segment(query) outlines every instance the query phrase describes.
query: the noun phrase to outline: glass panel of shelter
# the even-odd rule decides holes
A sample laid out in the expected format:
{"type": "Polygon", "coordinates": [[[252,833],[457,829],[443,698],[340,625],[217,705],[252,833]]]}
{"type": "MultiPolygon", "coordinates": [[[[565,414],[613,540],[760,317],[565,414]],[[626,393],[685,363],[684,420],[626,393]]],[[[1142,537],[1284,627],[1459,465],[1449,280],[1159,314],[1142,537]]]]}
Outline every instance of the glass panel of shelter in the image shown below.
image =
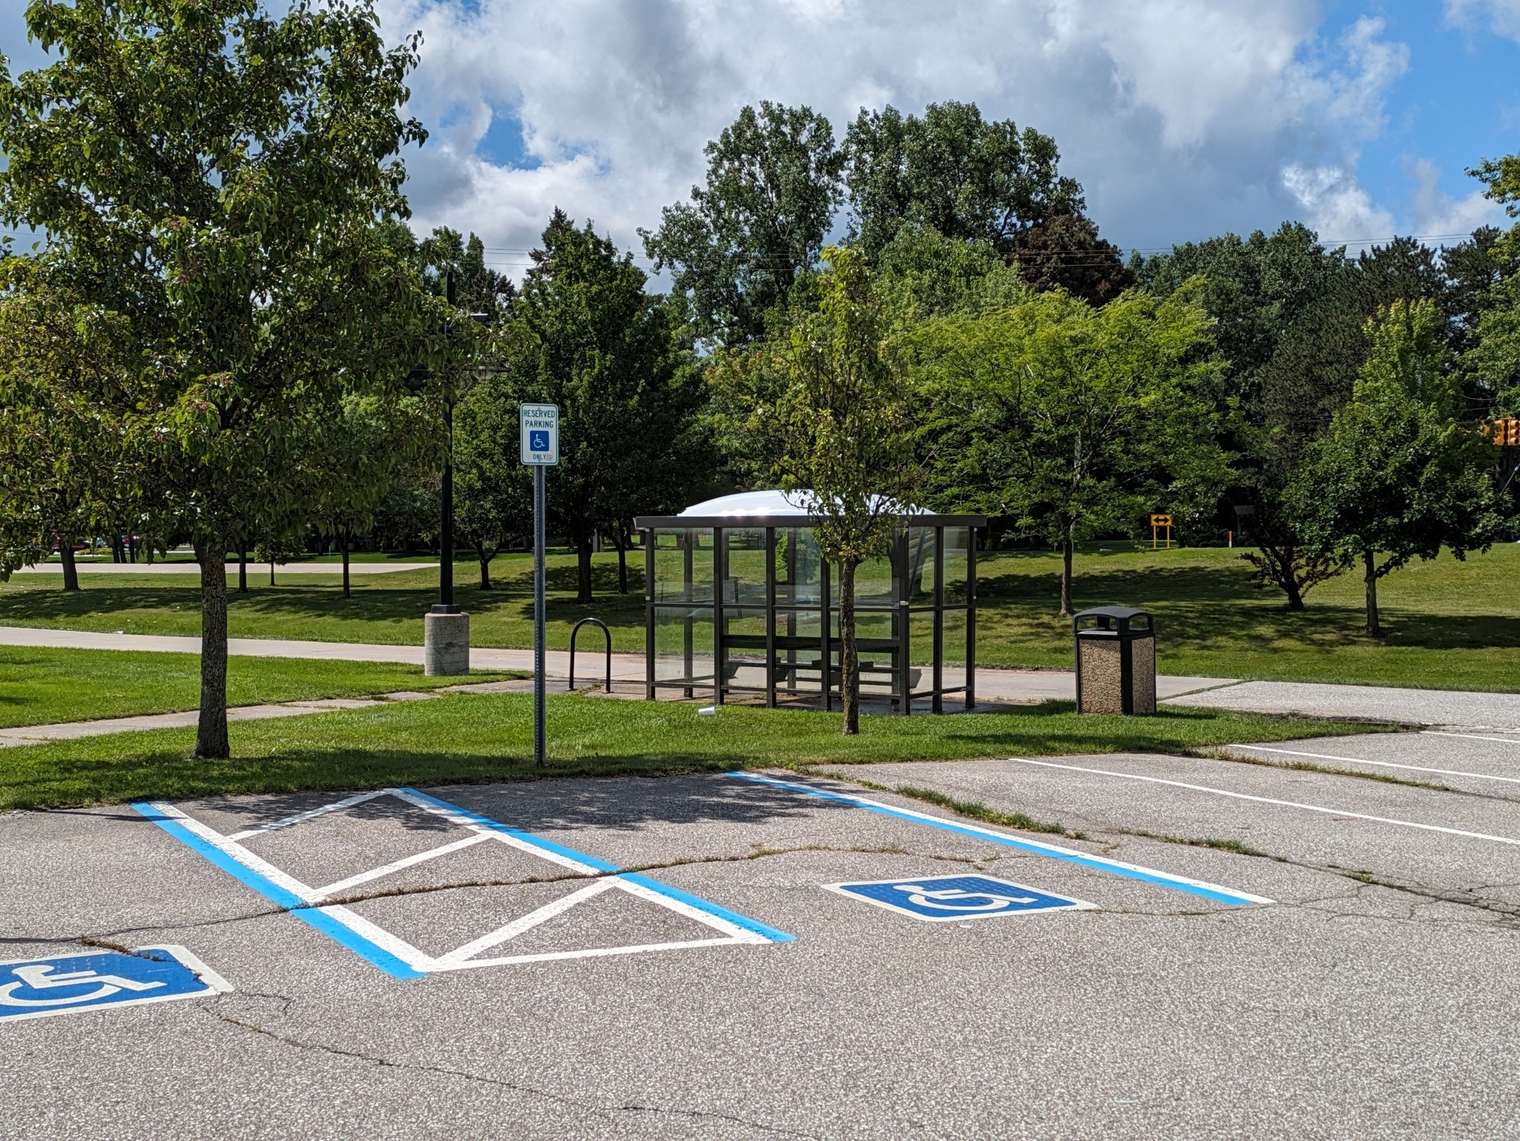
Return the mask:
{"type": "MultiPolygon", "coordinates": [[[[818,695],[823,688],[823,662],[829,664],[825,705],[831,707],[839,694],[838,567],[823,563],[811,527],[656,529],[653,542],[655,683],[660,686],[711,687],[721,672],[721,692],[761,692],[773,704],[777,695],[818,695]],[[821,608],[827,598],[830,623],[825,637],[821,608]],[[713,582],[722,583],[715,600],[713,582]]],[[[856,624],[864,693],[891,697],[901,709],[904,695],[898,659],[907,657],[909,693],[916,698],[935,695],[962,688],[972,631],[967,618],[970,528],[910,527],[889,556],[863,562],[856,572],[856,624]],[[922,665],[932,665],[936,648],[953,670],[925,679],[922,665]]]]}

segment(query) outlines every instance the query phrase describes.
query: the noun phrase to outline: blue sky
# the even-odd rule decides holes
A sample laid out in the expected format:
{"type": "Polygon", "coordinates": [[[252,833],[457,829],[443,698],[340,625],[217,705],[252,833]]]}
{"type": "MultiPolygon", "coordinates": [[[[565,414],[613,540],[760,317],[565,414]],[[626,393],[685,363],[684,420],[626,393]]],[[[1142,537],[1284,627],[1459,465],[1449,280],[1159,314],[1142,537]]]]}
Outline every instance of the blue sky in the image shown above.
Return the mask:
{"type": "MultiPolygon", "coordinates": [[[[1463,173],[1482,158],[1520,152],[1520,42],[1494,31],[1495,11],[1476,4],[1454,9],[1431,0],[1405,0],[1376,4],[1343,2],[1328,8],[1322,36],[1335,40],[1360,18],[1369,15],[1384,20],[1386,38],[1408,45],[1408,70],[1387,88],[1384,128],[1361,145],[1357,173],[1360,184],[1393,215],[1401,232],[1406,232],[1420,220],[1413,201],[1432,172],[1438,175],[1437,188],[1454,197],[1466,196],[1476,184],[1463,173]]],[[[1520,31],[1520,20],[1513,15],[1504,27],[1520,31]]]]}
{"type": "MultiPolygon", "coordinates": [[[[392,40],[420,27],[425,39],[411,107],[434,132],[426,148],[408,156],[416,226],[443,224],[482,234],[500,268],[517,273],[555,205],[641,253],[637,227],[658,225],[661,206],[684,199],[704,171],[702,148],[748,102],[807,103],[829,116],[839,134],[862,106],[920,111],[930,100],[975,100],[989,118],[1010,118],[1054,135],[1104,234],[1127,248],[1153,249],[1230,230],[1271,229],[1285,219],[1303,220],[1331,240],[1385,239],[1396,233],[1447,234],[1506,219],[1463,172],[1482,158],[1520,150],[1520,0],[720,0],[378,0],[385,32],[392,40]]],[[[0,44],[18,71],[39,58],[23,41],[23,0],[0,0],[0,44]]]]}

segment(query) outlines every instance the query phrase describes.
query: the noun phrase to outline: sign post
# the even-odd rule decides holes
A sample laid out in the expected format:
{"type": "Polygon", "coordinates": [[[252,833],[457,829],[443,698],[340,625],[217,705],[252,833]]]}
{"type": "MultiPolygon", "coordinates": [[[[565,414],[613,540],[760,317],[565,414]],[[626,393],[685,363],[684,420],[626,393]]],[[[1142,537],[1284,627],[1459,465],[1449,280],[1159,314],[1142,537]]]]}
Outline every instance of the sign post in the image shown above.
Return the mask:
{"type": "Polygon", "coordinates": [[[1158,534],[1159,530],[1164,528],[1166,532],[1166,549],[1171,549],[1171,536],[1172,518],[1170,514],[1151,514],[1150,521],[1153,533],[1153,549],[1157,549],[1159,544],[1158,534]]]}
{"type": "Polygon", "coordinates": [[[535,647],[534,722],[534,764],[540,767],[546,765],[547,743],[546,726],[545,625],[546,467],[557,465],[559,454],[558,426],[559,410],[554,404],[521,404],[520,409],[520,463],[534,468],[534,625],[535,647]]]}

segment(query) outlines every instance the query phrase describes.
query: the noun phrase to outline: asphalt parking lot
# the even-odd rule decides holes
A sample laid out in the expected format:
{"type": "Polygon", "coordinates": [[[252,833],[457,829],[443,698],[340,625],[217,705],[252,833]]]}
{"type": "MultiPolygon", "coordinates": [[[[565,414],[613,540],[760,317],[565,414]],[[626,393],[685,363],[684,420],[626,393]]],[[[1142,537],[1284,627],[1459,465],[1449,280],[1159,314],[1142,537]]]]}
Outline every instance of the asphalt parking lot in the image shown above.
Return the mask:
{"type": "Polygon", "coordinates": [[[1235,759],[1127,755],[852,767],[803,777],[782,772],[657,780],[605,780],[217,800],[0,816],[0,903],[5,959],[32,963],[0,988],[0,1136],[806,1136],[1496,1136],[1520,1131],[1514,1059],[1520,1046],[1520,733],[1364,736],[1230,750],[1235,759]],[[154,947],[204,970],[181,994],[107,965],[154,947]],[[891,790],[906,786],[1063,828],[1063,833],[997,826],[891,790]]]}

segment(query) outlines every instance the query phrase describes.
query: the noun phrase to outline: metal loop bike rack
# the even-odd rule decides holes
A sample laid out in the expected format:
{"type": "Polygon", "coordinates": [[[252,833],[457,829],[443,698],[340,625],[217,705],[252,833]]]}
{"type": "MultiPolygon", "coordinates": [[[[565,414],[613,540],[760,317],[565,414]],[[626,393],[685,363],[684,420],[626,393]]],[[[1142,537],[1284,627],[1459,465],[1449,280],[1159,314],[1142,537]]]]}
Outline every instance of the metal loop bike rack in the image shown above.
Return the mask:
{"type": "Polygon", "coordinates": [[[603,632],[606,639],[606,667],[605,692],[612,693],[611,667],[612,663],[612,649],[610,631],[604,621],[594,617],[586,617],[577,622],[573,628],[570,641],[568,690],[575,691],[575,668],[576,640],[580,629],[589,623],[599,627],[603,632]]]}

